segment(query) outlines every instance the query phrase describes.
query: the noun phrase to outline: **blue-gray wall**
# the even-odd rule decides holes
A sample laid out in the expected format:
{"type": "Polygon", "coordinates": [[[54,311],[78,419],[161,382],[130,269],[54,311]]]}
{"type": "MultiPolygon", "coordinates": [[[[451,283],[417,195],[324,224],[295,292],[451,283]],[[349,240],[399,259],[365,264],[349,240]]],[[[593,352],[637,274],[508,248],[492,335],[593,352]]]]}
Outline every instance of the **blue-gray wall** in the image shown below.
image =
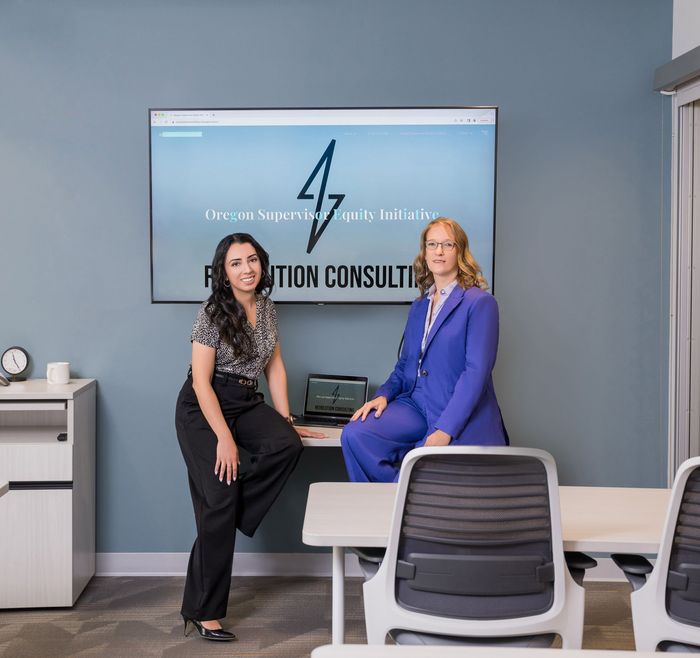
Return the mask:
{"type": "MultiPolygon", "coordinates": [[[[341,2],[321,0],[175,1],[1,0],[0,9],[0,348],[17,343],[29,349],[39,378],[48,360],[70,360],[76,375],[99,379],[98,448],[98,551],[188,551],[194,530],[185,472],[173,430],[173,404],[187,366],[194,305],[150,305],[147,107],[324,106],[495,104],[500,107],[495,291],[501,308],[501,344],[495,384],[514,445],[540,446],[554,453],[563,483],[656,486],[665,484],[667,251],[668,237],[669,103],[650,89],[653,70],[671,58],[672,0],[362,0],[341,2]]],[[[364,373],[378,386],[391,367],[407,309],[403,307],[284,307],[278,311],[294,406],[298,409],[305,372],[317,370],[364,373]]],[[[307,450],[283,497],[254,540],[238,543],[243,551],[298,551],[306,488],[310,481],[345,477],[338,449],[307,450]]]]}

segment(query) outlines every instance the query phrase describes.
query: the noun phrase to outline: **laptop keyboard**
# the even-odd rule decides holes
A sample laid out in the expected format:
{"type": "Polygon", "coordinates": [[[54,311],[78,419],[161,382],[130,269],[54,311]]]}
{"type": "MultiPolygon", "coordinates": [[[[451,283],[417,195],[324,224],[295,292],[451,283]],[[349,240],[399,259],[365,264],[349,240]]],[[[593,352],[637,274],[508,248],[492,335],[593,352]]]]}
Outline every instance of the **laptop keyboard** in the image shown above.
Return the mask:
{"type": "Polygon", "coordinates": [[[326,419],[314,417],[300,416],[294,416],[294,425],[312,426],[342,427],[348,423],[350,419],[326,419]]]}

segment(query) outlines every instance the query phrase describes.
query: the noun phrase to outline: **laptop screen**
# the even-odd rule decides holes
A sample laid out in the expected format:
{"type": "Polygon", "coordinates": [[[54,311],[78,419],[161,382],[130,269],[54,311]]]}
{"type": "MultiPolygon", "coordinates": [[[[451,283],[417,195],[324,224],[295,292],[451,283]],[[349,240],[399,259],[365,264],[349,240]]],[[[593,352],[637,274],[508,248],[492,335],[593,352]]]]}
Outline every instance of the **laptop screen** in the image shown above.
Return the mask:
{"type": "Polygon", "coordinates": [[[304,414],[328,417],[350,417],[366,401],[367,387],[367,377],[361,377],[319,375],[314,374],[308,376],[304,414]]]}

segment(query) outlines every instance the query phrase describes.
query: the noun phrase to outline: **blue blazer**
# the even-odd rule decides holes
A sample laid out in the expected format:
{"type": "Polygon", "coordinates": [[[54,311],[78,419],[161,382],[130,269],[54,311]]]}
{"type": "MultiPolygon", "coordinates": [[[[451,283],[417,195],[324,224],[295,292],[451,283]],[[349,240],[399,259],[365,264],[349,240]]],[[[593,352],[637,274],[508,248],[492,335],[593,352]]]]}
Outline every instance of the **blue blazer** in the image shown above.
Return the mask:
{"type": "Polygon", "coordinates": [[[457,285],[443,305],[429,333],[424,353],[421,359],[421,344],[429,302],[426,295],[412,303],[405,329],[403,347],[400,358],[388,380],[377,390],[376,397],[383,395],[389,400],[410,396],[416,384],[419,362],[427,405],[428,434],[439,428],[452,436],[452,444],[490,445],[508,445],[508,440],[492,382],[492,371],[496,359],[498,339],[498,307],[494,296],[476,287],[466,290],[457,285]]]}

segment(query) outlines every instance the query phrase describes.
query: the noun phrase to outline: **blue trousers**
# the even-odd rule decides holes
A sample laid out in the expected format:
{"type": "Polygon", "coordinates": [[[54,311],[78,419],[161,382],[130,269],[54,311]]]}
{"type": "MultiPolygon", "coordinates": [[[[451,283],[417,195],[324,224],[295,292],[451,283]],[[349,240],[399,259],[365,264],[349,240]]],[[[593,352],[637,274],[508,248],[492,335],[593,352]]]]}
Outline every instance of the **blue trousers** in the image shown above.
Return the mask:
{"type": "Polygon", "coordinates": [[[341,446],[349,478],[353,482],[395,482],[398,478],[399,469],[396,464],[400,463],[407,452],[423,444],[428,434],[435,430],[428,424],[424,394],[419,377],[418,382],[410,397],[403,397],[390,402],[379,419],[374,417],[374,411],[370,412],[365,421],[357,420],[346,425],[341,436],[341,446]]]}

